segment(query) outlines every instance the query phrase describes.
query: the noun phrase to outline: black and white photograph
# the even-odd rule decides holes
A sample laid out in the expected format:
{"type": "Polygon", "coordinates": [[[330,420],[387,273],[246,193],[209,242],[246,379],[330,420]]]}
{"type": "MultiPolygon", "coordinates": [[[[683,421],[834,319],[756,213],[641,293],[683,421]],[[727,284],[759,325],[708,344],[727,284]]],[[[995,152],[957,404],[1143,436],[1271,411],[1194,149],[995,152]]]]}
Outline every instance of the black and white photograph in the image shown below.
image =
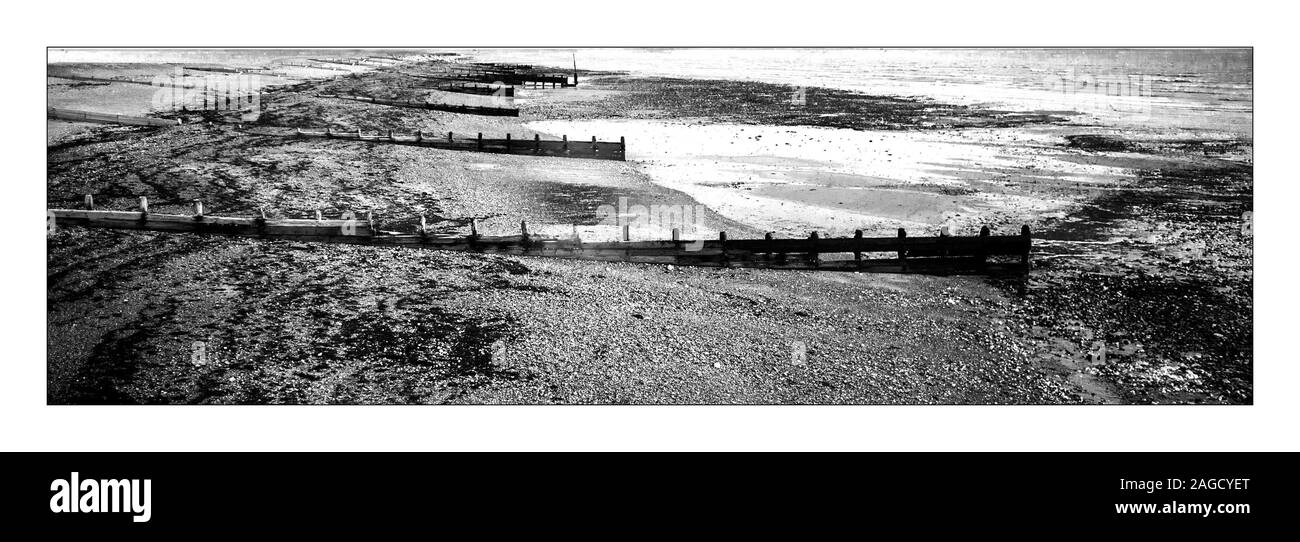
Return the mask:
{"type": "Polygon", "coordinates": [[[14,7],[6,39],[6,207],[0,385],[0,525],[62,539],[317,538],[358,531],[370,538],[445,537],[444,530],[636,534],[835,537],[845,532],[1021,536],[1251,540],[1294,523],[1300,398],[1290,319],[1300,301],[1293,242],[1297,53],[1289,12],[1263,2],[939,0],[900,3],[655,1],[282,3],[63,0],[14,7]]]}
{"type": "Polygon", "coordinates": [[[156,47],[51,47],[46,48],[46,400],[49,405],[1244,405],[1254,404],[1254,50],[1250,47],[376,47],[344,41],[333,47],[156,47]]]}

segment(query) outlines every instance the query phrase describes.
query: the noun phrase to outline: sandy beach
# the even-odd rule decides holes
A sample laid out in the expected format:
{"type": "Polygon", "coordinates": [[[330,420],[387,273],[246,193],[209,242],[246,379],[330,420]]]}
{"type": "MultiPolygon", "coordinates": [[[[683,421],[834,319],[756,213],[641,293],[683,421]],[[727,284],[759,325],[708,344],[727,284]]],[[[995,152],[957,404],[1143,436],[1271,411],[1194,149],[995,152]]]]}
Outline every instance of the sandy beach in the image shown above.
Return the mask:
{"type": "MultiPolygon", "coordinates": [[[[866,80],[828,70],[821,79],[759,61],[746,79],[708,71],[711,59],[671,51],[677,70],[655,74],[631,53],[604,51],[605,57],[582,59],[578,88],[518,89],[519,117],[486,117],[329,99],[317,93],[355,93],[402,99],[431,96],[403,74],[442,60],[412,51],[405,63],[318,74],[279,67],[288,76],[257,80],[257,114],[245,117],[140,109],[152,87],[48,79],[49,106],[186,119],[182,126],[155,129],[49,121],[48,207],[74,207],[90,192],[102,208],[128,210],[144,195],[158,212],[184,212],[198,198],[212,214],[297,216],[372,210],[387,228],[410,231],[423,215],[438,232],[464,232],[473,217],[486,234],[511,234],[525,219],[537,233],[611,240],[620,234],[603,209],[623,204],[701,209],[689,232],[700,237],[825,234],[936,235],[941,227],[968,236],[985,226],[1009,234],[1028,224],[1035,233],[1034,268],[1026,296],[1004,280],[979,278],[683,268],[67,228],[48,237],[49,402],[60,403],[952,404],[1139,403],[1252,403],[1252,242],[1243,217],[1254,208],[1249,90],[1236,82],[1145,74],[1161,92],[1117,100],[1149,114],[1143,123],[1092,100],[1063,100],[1018,72],[990,72],[1007,80],[998,93],[983,82],[942,81],[918,97],[916,67],[881,69],[866,80]],[[343,130],[486,134],[628,142],[627,162],[488,154],[361,142],[297,139],[292,131],[327,127],[343,130]],[[213,355],[202,366],[191,363],[196,341],[213,355]],[[802,103],[791,101],[791,84],[803,87],[802,103]]],[[[177,64],[92,63],[72,56],[49,66],[73,73],[149,79],[177,64]]],[[[563,69],[553,51],[466,51],[455,62],[524,61],[563,69]]],[[[638,238],[665,238],[668,227],[652,221],[635,229],[638,238]]],[[[205,60],[226,65],[264,65],[274,58],[205,60]]],[[[845,58],[833,55],[798,66],[842,65],[845,58]]],[[[477,104],[491,97],[456,95],[447,102],[477,104]]]]}

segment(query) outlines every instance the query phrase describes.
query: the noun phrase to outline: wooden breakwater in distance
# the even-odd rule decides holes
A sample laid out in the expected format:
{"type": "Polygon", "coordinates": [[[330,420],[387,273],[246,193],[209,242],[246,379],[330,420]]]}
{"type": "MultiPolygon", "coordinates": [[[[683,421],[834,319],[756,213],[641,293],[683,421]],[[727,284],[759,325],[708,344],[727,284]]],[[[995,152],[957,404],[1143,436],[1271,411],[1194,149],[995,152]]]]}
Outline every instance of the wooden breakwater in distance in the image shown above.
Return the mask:
{"type": "Polygon", "coordinates": [[[83,81],[109,84],[114,83],[131,84],[147,86],[155,86],[153,81],[138,80],[132,79],[111,78],[75,75],[71,74],[61,74],[47,73],[47,78],[53,78],[77,81],[83,81]]]}
{"type": "MultiPolygon", "coordinates": [[[[192,81],[193,77],[183,77],[179,78],[167,76],[163,79],[145,80],[125,79],[84,76],[65,74],[47,74],[47,78],[52,78],[108,84],[118,83],[140,85],[161,88],[180,88],[195,89],[207,85],[206,80],[192,81]]],[[[245,73],[232,71],[224,73],[245,73]]],[[[196,70],[193,68],[181,68],[188,70],[196,70]]],[[[213,69],[204,71],[217,71],[213,69]]]]}
{"type": "Polygon", "coordinates": [[[568,74],[556,73],[543,73],[531,68],[515,65],[458,65],[453,64],[440,67],[445,73],[460,79],[489,83],[497,82],[510,85],[564,88],[577,85],[576,65],[572,83],[568,74]]]}
{"type": "Polygon", "coordinates": [[[425,88],[446,92],[481,95],[501,95],[507,97],[515,97],[515,87],[510,85],[475,82],[461,80],[454,77],[416,74],[404,72],[397,72],[401,75],[409,77],[437,81],[433,85],[425,88]]]}
{"type": "Polygon", "coordinates": [[[140,126],[174,126],[182,124],[180,119],[173,120],[157,118],[110,114],[48,107],[46,117],[64,120],[140,126]]]}
{"type": "Polygon", "coordinates": [[[567,88],[575,85],[569,83],[569,76],[551,75],[501,74],[488,74],[479,75],[469,74],[463,74],[457,75],[458,78],[485,83],[499,83],[508,85],[537,87],[542,88],[567,88]]]}
{"type": "Polygon", "coordinates": [[[366,96],[330,94],[318,94],[319,97],[349,100],[381,105],[416,108],[477,115],[498,116],[519,116],[519,110],[515,108],[434,103],[412,100],[397,100],[383,99],[366,96]]]}
{"type": "Polygon", "coordinates": [[[362,65],[362,59],[353,59],[349,61],[341,59],[308,58],[309,61],[319,63],[352,66],[358,66],[362,65]]]}
{"type": "Polygon", "coordinates": [[[493,95],[511,98],[515,97],[515,88],[512,86],[499,86],[488,83],[469,82],[461,81],[451,81],[444,83],[436,84],[428,88],[435,90],[446,92],[481,95],[493,95]]]}
{"type": "Polygon", "coordinates": [[[277,66],[284,67],[294,67],[346,73],[354,73],[353,70],[320,65],[307,62],[280,62],[277,66]]]}
{"type": "Polygon", "coordinates": [[[256,71],[263,70],[266,68],[251,68],[247,69],[223,67],[191,66],[182,66],[181,69],[185,71],[195,71],[216,73],[241,74],[251,71],[256,71]]]}
{"type": "Polygon", "coordinates": [[[338,131],[327,128],[320,131],[295,130],[295,137],[311,137],[421,146],[453,150],[524,155],[613,160],[624,161],[626,154],[626,140],[621,136],[618,142],[599,141],[593,136],[590,141],[572,140],[565,136],[560,140],[543,140],[536,133],[532,139],[516,139],[510,133],[503,139],[484,138],[481,132],[471,137],[450,132],[427,134],[421,131],[406,134],[396,133],[391,130],[369,134],[358,131],[338,131]]]}
{"type": "Polygon", "coordinates": [[[390,67],[406,63],[407,61],[398,58],[386,57],[366,56],[368,57],[361,57],[330,59],[312,58],[308,60],[320,62],[359,66],[384,67],[390,67]]]}
{"type": "MultiPolygon", "coordinates": [[[[994,235],[984,226],[978,236],[908,237],[901,228],[897,237],[867,238],[858,230],[852,238],[820,238],[816,232],[803,239],[775,239],[770,233],[763,239],[728,239],[724,231],[716,240],[681,240],[676,229],[671,240],[598,242],[584,242],[579,238],[546,237],[530,234],[526,222],[521,222],[519,236],[480,236],[475,221],[471,221],[469,236],[429,235],[422,217],[420,231],[408,234],[381,231],[372,214],[364,213],[362,218],[324,220],[318,211],[316,219],[268,219],[264,215],[252,217],[204,216],[201,203],[196,202],[194,215],[151,214],[143,197],[140,212],[54,209],[47,212],[47,220],[53,220],[56,228],[68,225],[103,228],[219,234],[330,243],[346,243],[513,255],[692,266],[898,273],[1007,275],[1027,277],[1030,269],[1031,236],[1028,226],[1023,226],[1019,235],[994,235]]],[[[93,208],[93,199],[87,195],[87,208],[93,208]]]]}

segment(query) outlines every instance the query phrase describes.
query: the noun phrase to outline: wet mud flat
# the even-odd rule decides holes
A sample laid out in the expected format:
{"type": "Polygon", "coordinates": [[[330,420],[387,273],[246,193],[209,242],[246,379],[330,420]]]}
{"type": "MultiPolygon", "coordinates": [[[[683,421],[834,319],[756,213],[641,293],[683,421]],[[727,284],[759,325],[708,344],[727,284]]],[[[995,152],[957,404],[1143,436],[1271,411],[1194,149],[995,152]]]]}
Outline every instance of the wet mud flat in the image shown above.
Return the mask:
{"type": "Polygon", "coordinates": [[[635,76],[609,72],[584,74],[583,83],[601,92],[560,103],[541,103],[529,107],[536,115],[556,119],[666,119],[699,118],[717,122],[779,126],[812,126],[866,130],[982,128],[1064,123],[1068,112],[1040,111],[1029,112],[1001,110],[943,103],[919,98],[880,96],[844,90],[811,86],[805,87],[747,81],[691,79],[635,76]]]}
{"type": "Polygon", "coordinates": [[[1043,225],[1028,295],[1018,299],[1017,313],[1023,318],[1043,360],[1053,360],[1070,370],[1079,384],[1111,403],[1250,404],[1253,400],[1253,234],[1249,214],[1253,208],[1252,166],[1250,141],[1135,141],[1107,137],[1097,159],[1118,163],[1141,159],[1136,180],[1100,194],[1076,213],[1043,225]],[[1141,147],[1143,155],[1128,152],[1141,147]]]}

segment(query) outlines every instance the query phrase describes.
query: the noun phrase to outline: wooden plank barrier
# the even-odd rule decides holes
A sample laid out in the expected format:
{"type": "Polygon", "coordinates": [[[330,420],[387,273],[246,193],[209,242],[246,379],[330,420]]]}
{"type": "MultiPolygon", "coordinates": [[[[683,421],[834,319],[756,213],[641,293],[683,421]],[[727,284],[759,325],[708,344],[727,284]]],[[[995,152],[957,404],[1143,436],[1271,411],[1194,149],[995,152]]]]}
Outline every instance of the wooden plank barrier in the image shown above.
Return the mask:
{"type": "Polygon", "coordinates": [[[346,60],[340,59],[331,59],[311,58],[307,58],[308,61],[327,64],[350,66],[357,66],[361,64],[361,60],[359,59],[346,60]]]}
{"type": "Polygon", "coordinates": [[[460,79],[489,83],[499,82],[510,85],[561,88],[577,86],[576,65],[572,81],[567,73],[547,72],[529,66],[514,64],[440,64],[426,67],[439,71],[434,75],[450,76],[460,79]]]}
{"type": "MultiPolygon", "coordinates": [[[[587,260],[669,264],[689,266],[901,273],[1003,275],[1028,277],[1031,240],[1028,226],[1023,226],[1019,235],[992,235],[983,230],[979,236],[907,237],[901,230],[898,237],[823,238],[815,234],[803,239],[778,239],[769,234],[763,239],[729,239],[723,231],[716,240],[682,240],[676,231],[673,240],[588,242],[575,238],[546,237],[529,233],[527,223],[521,222],[519,236],[480,236],[475,221],[471,221],[469,235],[432,235],[423,226],[414,234],[382,231],[368,212],[362,218],[340,219],[309,219],[269,219],[264,216],[227,217],[203,215],[201,203],[196,202],[193,215],[157,214],[149,212],[143,197],[140,211],[117,211],[54,209],[47,211],[57,227],[71,226],[230,235],[329,243],[344,243],[587,260]],[[894,257],[865,257],[870,253],[898,255],[894,257]]],[[[87,195],[87,207],[93,207],[93,200],[87,195]]]]}
{"type": "Polygon", "coordinates": [[[237,68],[221,67],[199,66],[182,66],[182,70],[218,73],[237,74],[243,74],[250,70],[262,70],[266,68],[237,68]]]}
{"type": "Polygon", "coordinates": [[[327,94],[318,94],[319,97],[357,101],[381,105],[416,108],[477,115],[498,116],[519,116],[519,110],[514,108],[436,103],[412,100],[391,100],[366,96],[327,94]]]}
{"type": "Polygon", "coordinates": [[[443,72],[457,78],[472,81],[488,83],[501,83],[510,85],[561,88],[575,86],[570,80],[568,75],[560,74],[540,73],[523,70],[491,69],[475,68],[451,68],[443,72]]]}
{"type": "Polygon", "coordinates": [[[130,84],[149,86],[157,86],[150,80],[126,79],[75,75],[71,74],[61,74],[47,73],[47,78],[52,78],[79,81],[96,82],[109,84],[113,83],[130,84]]]}
{"type": "Polygon", "coordinates": [[[60,109],[49,107],[47,113],[48,118],[85,122],[107,123],[140,126],[176,126],[182,123],[180,119],[173,120],[148,117],[140,117],[83,111],[77,110],[60,109]]]}
{"type": "Polygon", "coordinates": [[[445,92],[480,95],[500,95],[506,97],[515,97],[515,87],[510,85],[497,85],[490,83],[467,81],[453,77],[424,75],[398,72],[402,75],[437,82],[425,88],[445,92]]]}
{"type": "Polygon", "coordinates": [[[325,71],[338,72],[346,74],[353,73],[353,70],[320,65],[307,62],[284,61],[276,64],[281,67],[293,67],[311,69],[321,70],[325,71]]]}
{"type": "Polygon", "coordinates": [[[622,136],[618,142],[597,141],[594,136],[590,142],[570,143],[566,135],[560,140],[543,140],[535,134],[532,141],[520,142],[508,134],[505,139],[488,139],[479,134],[475,137],[458,137],[451,132],[441,135],[428,135],[418,131],[412,134],[396,134],[391,130],[367,134],[357,131],[334,131],[328,128],[322,131],[311,131],[296,129],[296,137],[313,137],[420,146],[456,150],[507,154],[614,160],[626,160],[626,140],[622,136]]]}
{"type": "MultiPolygon", "coordinates": [[[[93,82],[107,84],[119,83],[140,85],[161,88],[185,88],[189,89],[200,88],[207,85],[205,78],[194,76],[188,77],[167,75],[157,79],[145,80],[108,78],[65,74],[47,74],[48,78],[93,82]]],[[[241,73],[234,70],[225,73],[241,73]]],[[[189,70],[197,70],[194,68],[181,68],[189,70]]],[[[217,71],[211,69],[201,71],[217,71]]]]}

